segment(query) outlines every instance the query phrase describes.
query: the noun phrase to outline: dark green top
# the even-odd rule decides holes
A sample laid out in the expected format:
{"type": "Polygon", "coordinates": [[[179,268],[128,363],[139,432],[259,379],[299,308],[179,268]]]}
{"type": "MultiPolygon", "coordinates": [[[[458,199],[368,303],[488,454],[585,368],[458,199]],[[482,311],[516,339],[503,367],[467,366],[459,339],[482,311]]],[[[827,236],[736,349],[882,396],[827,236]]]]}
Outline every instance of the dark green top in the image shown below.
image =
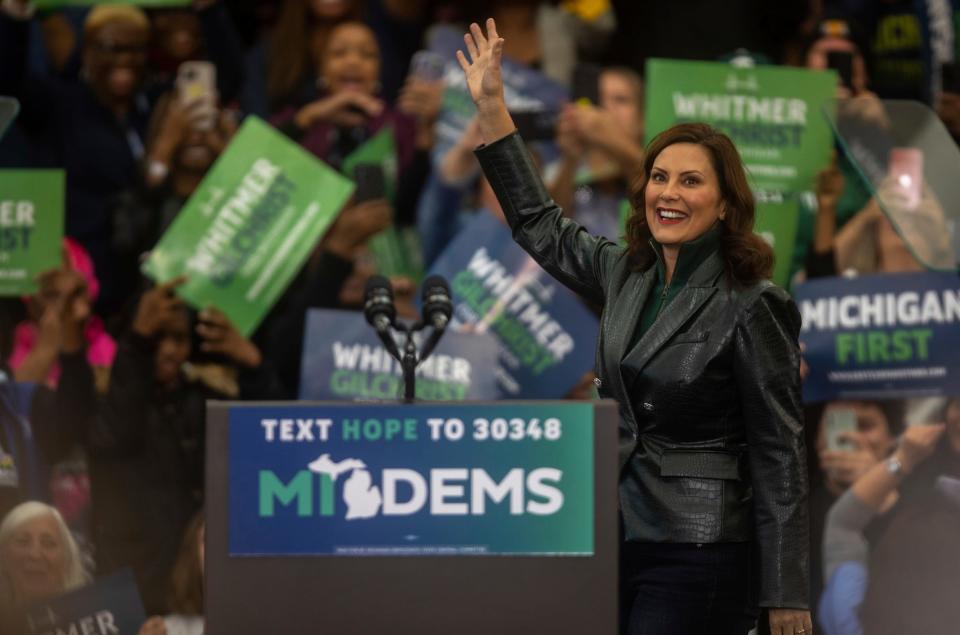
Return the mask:
{"type": "Polygon", "coordinates": [[[655,266],[657,278],[656,283],[642,310],[641,318],[631,344],[632,349],[652,325],[661,312],[676,296],[686,284],[691,275],[708,256],[719,248],[721,228],[717,222],[712,228],[695,240],[681,244],[672,278],[669,284],[665,284],[666,276],[665,264],[661,245],[651,238],[650,242],[654,248],[657,258],[655,266]]]}

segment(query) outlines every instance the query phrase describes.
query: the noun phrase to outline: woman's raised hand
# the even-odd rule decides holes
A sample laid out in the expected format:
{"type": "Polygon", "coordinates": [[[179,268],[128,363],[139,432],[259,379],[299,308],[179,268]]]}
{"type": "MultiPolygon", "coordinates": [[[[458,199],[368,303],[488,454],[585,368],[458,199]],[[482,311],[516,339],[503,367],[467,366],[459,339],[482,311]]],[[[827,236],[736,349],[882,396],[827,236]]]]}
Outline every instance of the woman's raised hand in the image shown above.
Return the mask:
{"type": "Polygon", "coordinates": [[[457,58],[465,74],[469,90],[478,110],[478,121],[484,142],[488,143],[511,133],[515,128],[505,105],[501,67],[501,59],[504,40],[498,36],[494,19],[490,18],[486,23],[486,37],[477,23],[471,24],[469,33],[464,36],[467,51],[470,57],[470,62],[462,51],[457,51],[457,58]]]}
{"type": "Polygon", "coordinates": [[[503,100],[503,86],[501,74],[501,58],[504,40],[497,34],[494,18],[489,18],[486,22],[488,36],[484,36],[482,29],[476,23],[470,24],[470,32],[463,36],[471,60],[469,63],[462,51],[457,51],[457,58],[466,75],[467,82],[472,98],[479,108],[486,102],[493,100],[503,100]]]}

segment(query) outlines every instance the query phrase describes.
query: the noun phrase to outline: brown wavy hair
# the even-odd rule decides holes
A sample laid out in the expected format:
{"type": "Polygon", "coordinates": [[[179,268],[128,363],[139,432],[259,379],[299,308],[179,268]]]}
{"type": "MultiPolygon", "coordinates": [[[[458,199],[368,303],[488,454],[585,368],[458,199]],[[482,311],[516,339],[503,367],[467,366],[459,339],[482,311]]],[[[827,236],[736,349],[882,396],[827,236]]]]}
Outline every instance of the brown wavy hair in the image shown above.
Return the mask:
{"type": "Polygon", "coordinates": [[[722,203],[726,213],[722,225],[720,247],[728,280],[738,286],[747,286],[771,275],[774,263],[774,253],[770,246],[753,232],[755,217],[755,202],[740,155],[729,137],[709,125],[701,123],[682,123],[674,126],[656,136],[647,147],[641,172],[634,185],[631,197],[633,211],[626,223],[626,243],[637,270],[645,270],[655,262],[656,255],[650,241],[652,234],[646,220],[645,205],[645,190],[656,158],[667,147],[677,143],[697,144],[706,150],[717,175],[722,203]]]}

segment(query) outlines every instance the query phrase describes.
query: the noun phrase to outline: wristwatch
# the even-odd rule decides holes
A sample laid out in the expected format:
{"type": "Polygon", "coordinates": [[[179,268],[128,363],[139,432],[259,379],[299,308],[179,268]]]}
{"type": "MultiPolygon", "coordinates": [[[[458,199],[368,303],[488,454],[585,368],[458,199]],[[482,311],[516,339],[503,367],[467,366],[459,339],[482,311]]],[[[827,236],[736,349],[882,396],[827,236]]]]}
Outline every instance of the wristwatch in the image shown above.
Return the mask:
{"type": "Polygon", "coordinates": [[[900,460],[893,456],[886,459],[885,466],[888,473],[894,476],[902,476],[904,473],[903,469],[903,465],[900,460]]]}

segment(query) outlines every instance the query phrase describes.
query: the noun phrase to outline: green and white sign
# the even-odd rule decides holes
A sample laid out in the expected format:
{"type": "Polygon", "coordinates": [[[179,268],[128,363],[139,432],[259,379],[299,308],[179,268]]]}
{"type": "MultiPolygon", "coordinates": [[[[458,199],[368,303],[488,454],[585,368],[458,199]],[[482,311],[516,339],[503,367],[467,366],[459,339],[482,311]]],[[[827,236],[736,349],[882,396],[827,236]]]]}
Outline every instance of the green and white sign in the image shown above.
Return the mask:
{"type": "Polygon", "coordinates": [[[17,296],[35,293],[37,289],[35,280],[38,273],[61,265],[61,246],[64,230],[64,200],[65,180],[63,170],[0,170],[0,296],[17,296]]]}
{"type": "Polygon", "coordinates": [[[165,281],[185,274],[188,279],[177,292],[196,308],[213,305],[224,311],[241,333],[249,336],[285,289],[353,191],[354,184],[259,119],[249,117],[152,252],[142,271],[154,280],[165,281]]]}
{"type": "Polygon", "coordinates": [[[523,403],[376,405],[335,404],[232,406],[229,415],[229,556],[298,555],[353,557],[383,557],[518,556],[545,557],[594,555],[594,407],[587,402],[528,402],[523,403]]]}
{"type": "Polygon", "coordinates": [[[726,133],[737,146],[746,167],[758,202],[756,230],[772,242],[777,258],[774,280],[781,285],[785,283],[793,250],[798,218],[797,194],[812,189],[815,176],[828,162],[834,140],[828,123],[821,113],[823,104],[833,101],[838,76],[832,71],[815,71],[777,66],[740,68],[725,63],[654,59],[647,62],[646,131],[649,139],[675,124],[685,122],[705,122],[726,133]]]}

